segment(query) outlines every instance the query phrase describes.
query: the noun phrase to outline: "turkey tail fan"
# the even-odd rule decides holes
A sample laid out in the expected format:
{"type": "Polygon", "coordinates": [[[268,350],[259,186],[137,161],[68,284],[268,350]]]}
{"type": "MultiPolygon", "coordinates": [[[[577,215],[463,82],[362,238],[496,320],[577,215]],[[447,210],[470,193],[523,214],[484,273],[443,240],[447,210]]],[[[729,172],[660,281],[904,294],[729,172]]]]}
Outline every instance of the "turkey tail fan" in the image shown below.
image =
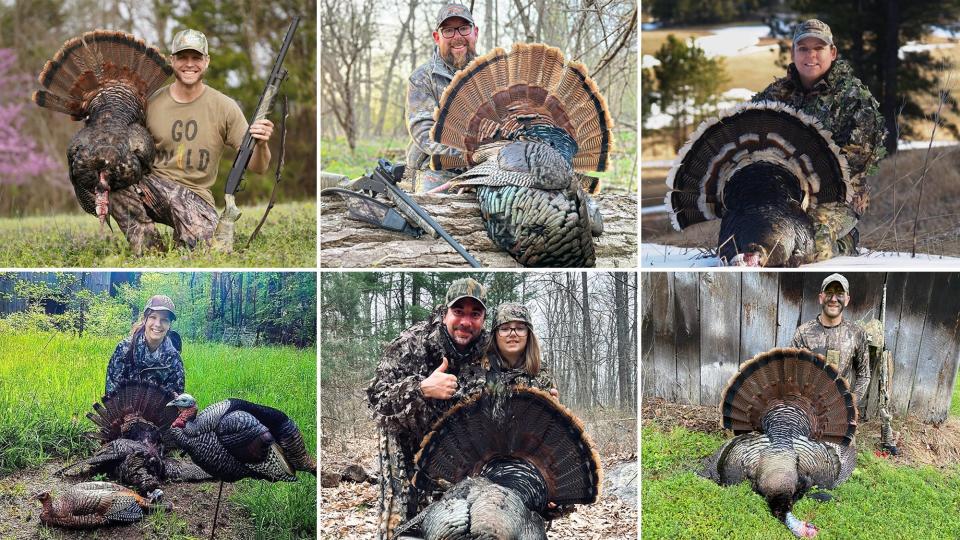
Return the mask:
{"type": "Polygon", "coordinates": [[[414,461],[417,471],[412,482],[421,487],[441,479],[454,483],[481,473],[486,465],[496,460],[511,459],[530,464],[541,474],[547,487],[547,500],[559,505],[592,503],[598,499],[602,476],[600,460],[580,421],[548,393],[534,388],[517,387],[507,399],[502,414],[495,414],[491,402],[494,398],[486,392],[476,395],[452,408],[434,424],[433,429],[423,440],[414,461]]]}
{"type": "Polygon", "coordinates": [[[595,265],[595,250],[590,227],[583,225],[589,222],[585,197],[579,192],[548,191],[519,186],[489,187],[480,185],[478,192],[480,208],[488,235],[497,245],[511,254],[521,265],[541,267],[591,267],[595,265]]]}
{"type": "Polygon", "coordinates": [[[785,104],[774,102],[756,102],[743,104],[701,124],[678,154],[666,182],[670,189],[665,198],[674,228],[680,230],[697,223],[722,217],[725,209],[724,187],[734,174],[758,162],[770,163],[789,171],[798,183],[793,187],[803,194],[803,208],[826,202],[848,202],[852,196],[851,182],[846,161],[831,136],[816,119],[785,104]]]}
{"type": "Polygon", "coordinates": [[[129,87],[144,105],[149,96],[158,89],[174,71],[169,63],[157,49],[147,45],[137,37],[117,31],[96,30],[68,40],[45,65],[40,74],[38,80],[43,89],[35,92],[33,99],[40,106],[68,114],[79,120],[87,116],[90,102],[102,89],[119,84],[129,87]]]}
{"type": "Polygon", "coordinates": [[[316,461],[308,452],[301,432],[297,425],[285,412],[268,406],[235,398],[231,400],[232,404],[231,410],[246,411],[266,427],[274,438],[283,457],[294,471],[304,471],[309,472],[316,476],[316,461]]]}
{"type": "Polygon", "coordinates": [[[724,428],[733,430],[735,434],[763,431],[762,418],[774,407],[785,405],[794,407],[803,412],[810,425],[810,438],[847,446],[852,440],[858,423],[858,413],[855,399],[846,380],[840,375],[836,368],[822,357],[804,349],[778,348],[758,355],[741,365],[740,369],[730,380],[723,393],[720,409],[724,428]]]}
{"type": "Polygon", "coordinates": [[[560,50],[546,45],[516,43],[508,54],[501,47],[477,58],[457,73],[442,95],[433,117],[436,121],[430,136],[435,141],[463,151],[469,164],[473,165],[472,154],[482,145],[499,140],[514,139],[526,132],[541,127],[558,128],[571,138],[575,147],[571,163],[577,171],[606,171],[612,144],[612,120],[605,101],[594,81],[588,76],[585,66],[576,62],[566,62],[560,50]]]}
{"type": "Polygon", "coordinates": [[[159,432],[167,429],[178,416],[178,409],[166,407],[166,403],[175,398],[175,394],[156,385],[148,383],[133,382],[122,385],[109,395],[102,398],[101,403],[93,403],[93,412],[87,413],[87,417],[99,428],[97,432],[89,433],[90,437],[103,443],[109,442],[120,438],[140,439],[139,435],[144,430],[159,432]]]}

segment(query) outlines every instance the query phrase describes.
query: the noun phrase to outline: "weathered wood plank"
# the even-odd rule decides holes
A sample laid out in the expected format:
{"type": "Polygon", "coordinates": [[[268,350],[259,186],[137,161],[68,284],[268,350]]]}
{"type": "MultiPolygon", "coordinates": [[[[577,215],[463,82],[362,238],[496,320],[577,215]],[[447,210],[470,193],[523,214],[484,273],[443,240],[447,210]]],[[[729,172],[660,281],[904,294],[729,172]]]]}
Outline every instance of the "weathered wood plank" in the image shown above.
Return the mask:
{"type": "Polygon", "coordinates": [[[919,348],[917,365],[908,410],[926,422],[942,423],[946,418],[957,371],[958,337],[958,326],[960,326],[960,294],[956,294],[960,289],[960,278],[957,274],[937,273],[933,275],[931,287],[933,300],[928,309],[923,332],[923,339],[919,348]]]}
{"type": "MultiPolygon", "coordinates": [[[[894,414],[905,414],[909,409],[914,378],[916,374],[920,345],[922,343],[927,309],[929,305],[932,291],[930,273],[910,273],[901,292],[901,309],[899,321],[899,329],[894,357],[894,372],[891,396],[891,404],[894,414]]],[[[890,292],[888,289],[888,300],[890,292]]]]}
{"type": "Polygon", "coordinates": [[[821,313],[821,307],[819,303],[819,295],[822,282],[830,273],[805,273],[803,276],[803,285],[801,303],[801,324],[811,320],[821,313]]]}
{"type": "MultiPolygon", "coordinates": [[[[468,265],[462,257],[442,239],[426,236],[416,239],[386,230],[348,217],[344,202],[338,196],[325,196],[320,198],[320,266],[324,268],[372,268],[400,267],[415,268],[438,267],[464,267],[468,265]]],[[[411,195],[444,229],[486,267],[497,268],[512,268],[520,266],[488,238],[484,228],[475,193],[458,194],[417,194],[411,195]]],[[[637,200],[634,194],[602,193],[595,197],[600,207],[604,222],[604,234],[595,241],[597,257],[596,266],[602,268],[635,268],[637,263],[637,200]]]]}
{"type": "Polygon", "coordinates": [[[677,383],[676,378],[676,362],[674,316],[675,303],[672,282],[668,273],[651,273],[651,316],[653,320],[654,345],[652,359],[653,382],[652,395],[670,400],[675,399],[674,392],[677,383]]]}
{"type": "Polygon", "coordinates": [[[715,405],[719,403],[721,392],[732,375],[737,371],[740,360],[739,355],[740,319],[739,315],[740,295],[740,273],[729,272],[701,273],[699,292],[702,318],[700,342],[701,352],[701,376],[700,401],[701,405],[715,405]]]}
{"type": "Polygon", "coordinates": [[[764,352],[774,347],[777,341],[777,317],[778,275],[773,273],[745,272],[741,274],[741,323],[739,357],[741,363],[760,353],[764,352]]]}
{"type": "Polygon", "coordinates": [[[803,288],[804,274],[796,272],[782,272],[777,274],[778,278],[777,313],[777,329],[776,342],[777,346],[784,347],[790,346],[797,327],[803,322],[801,308],[803,297],[803,288]]]}
{"type": "Polygon", "coordinates": [[[700,360],[701,356],[700,343],[700,334],[699,275],[694,272],[679,272],[672,274],[675,296],[675,323],[677,386],[677,399],[679,403],[700,404],[700,360]]]}
{"type": "Polygon", "coordinates": [[[639,368],[640,374],[641,396],[646,397],[652,397],[654,384],[653,362],[654,340],[654,313],[652,297],[653,297],[653,277],[657,273],[647,272],[641,274],[640,286],[641,322],[641,359],[639,368]]]}

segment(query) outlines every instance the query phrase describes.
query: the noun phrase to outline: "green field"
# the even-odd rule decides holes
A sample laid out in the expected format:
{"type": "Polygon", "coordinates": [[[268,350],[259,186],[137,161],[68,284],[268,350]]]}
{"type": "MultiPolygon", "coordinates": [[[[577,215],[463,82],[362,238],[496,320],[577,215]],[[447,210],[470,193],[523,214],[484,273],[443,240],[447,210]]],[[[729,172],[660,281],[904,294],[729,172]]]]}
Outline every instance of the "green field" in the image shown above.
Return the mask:
{"type": "MultiPolygon", "coordinates": [[[[93,446],[80,435],[94,427],[84,416],[103,393],[106,364],[116,345],[113,339],[74,336],[60,333],[0,333],[0,478],[18,469],[36,467],[49,460],[87,454],[93,446]]],[[[295,421],[303,433],[308,450],[316,448],[316,350],[274,347],[240,348],[219,344],[185,342],[183,353],[186,375],[186,390],[197,398],[200,408],[232,396],[282,409],[295,421]]],[[[250,514],[258,538],[277,539],[316,537],[316,479],[308,474],[301,473],[296,483],[272,483],[250,480],[240,481],[232,500],[250,514]]],[[[149,522],[160,528],[178,524],[175,512],[169,516],[156,515],[149,522]]],[[[216,497],[216,483],[212,485],[211,498],[216,497]]],[[[167,530],[164,537],[175,537],[167,530]]]]}
{"type": "MultiPolygon", "coordinates": [[[[266,205],[241,207],[243,214],[236,226],[235,252],[231,254],[215,253],[204,247],[196,250],[174,249],[164,253],[149,253],[137,258],[130,252],[125,237],[114,222],[112,230],[101,226],[92,215],[67,215],[0,219],[0,242],[4,247],[0,252],[0,267],[269,267],[273,268],[296,267],[312,268],[316,266],[316,203],[312,201],[275,204],[260,232],[248,250],[243,249],[264,212],[266,205]]],[[[172,245],[172,229],[161,224],[158,228],[168,245],[172,245]]]]}
{"type": "MultiPolygon", "coordinates": [[[[725,488],[697,475],[701,459],[715,451],[725,439],[720,435],[689,431],[681,427],[666,431],[652,421],[642,429],[642,537],[654,539],[726,540],[730,538],[765,540],[794,538],[787,528],[772,516],[763,498],[754,493],[747,482],[725,488]]],[[[875,456],[870,448],[859,451],[857,467],[851,478],[830,492],[834,499],[821,503],[808,498],[801,499],[793,509],[797,517],[812,522],[820,528],[819,539],[874,539],[901,538],[938,540],[955,536],[960,524],[960,467],[954,466],[949,469],[897,466],[875,456]]]]}

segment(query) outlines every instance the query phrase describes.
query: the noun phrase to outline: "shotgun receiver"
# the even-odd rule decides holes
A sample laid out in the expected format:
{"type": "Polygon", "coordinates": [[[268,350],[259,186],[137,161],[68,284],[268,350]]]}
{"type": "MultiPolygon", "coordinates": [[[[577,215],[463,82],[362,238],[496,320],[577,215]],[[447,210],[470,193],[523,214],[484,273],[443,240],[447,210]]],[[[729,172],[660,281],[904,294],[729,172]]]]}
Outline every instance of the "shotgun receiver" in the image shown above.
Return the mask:
{"type": "MultiPolygon", "coordinates": [[[[257,141],[251,136],[248,129],[238,150],[233,164],[227,178],[225,192],[225,209],[219,220],[212,242],[215,248],[222,251],[232,251],[234,226],[241,214],[235,203],[235,193],[238,191],[245,172],[251,158],[257,141]]],[[[287,78],[288,72],[282,67],[286,55],[300,21],[300,16],[295,16],[288,29],[280,49],[277,55],[254,114],[248,123],[251,124],[267,117],[271,110],[281,84],[287,78]]]]}

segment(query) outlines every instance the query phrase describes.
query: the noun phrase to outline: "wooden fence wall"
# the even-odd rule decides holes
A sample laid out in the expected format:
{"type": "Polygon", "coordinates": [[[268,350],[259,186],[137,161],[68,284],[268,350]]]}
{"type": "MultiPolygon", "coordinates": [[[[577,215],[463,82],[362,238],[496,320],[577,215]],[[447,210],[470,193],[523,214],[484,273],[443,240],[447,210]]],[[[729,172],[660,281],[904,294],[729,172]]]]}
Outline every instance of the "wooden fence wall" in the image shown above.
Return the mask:
{"type": "MultiPolygon", "coordinates": [[[[724,386],[742,362],[775,346],[789,346],[797,326],[821,312],[817,299],[821,282],[829,272],[685,272],[679,273],[645,272],[642,276],[642,342],[641,375],[642,395],[688,404],[717,405],[724,386]]],[[[884,281],[887,285],[886,344],[894,359],[891,400],[894,415],[908,413],[929,422],[941,422],[947,417],[960,359],[960,274],[954,273],[844,273],[850,282],[851,300],[843,315],[847,320],[868,320],[878,317],[884,281]]],[[[876,413],[876,366],[872,366],[873,375],[863,411],[868,419],[876,413]]]]}

